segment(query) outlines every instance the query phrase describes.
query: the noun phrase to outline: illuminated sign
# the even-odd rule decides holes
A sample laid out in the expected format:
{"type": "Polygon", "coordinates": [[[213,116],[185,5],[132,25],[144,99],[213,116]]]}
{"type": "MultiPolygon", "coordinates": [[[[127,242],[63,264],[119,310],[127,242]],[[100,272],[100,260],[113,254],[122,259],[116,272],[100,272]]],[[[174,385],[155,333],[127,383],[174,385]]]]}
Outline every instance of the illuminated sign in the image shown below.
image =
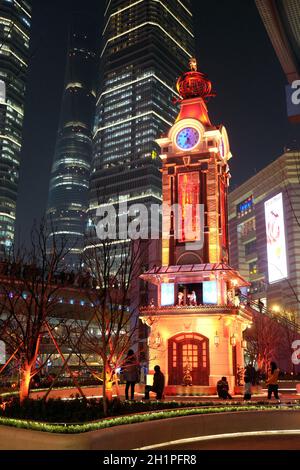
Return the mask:
{"type": "Polygon", "coordinates": [[[286,278],[288,277],[287,264],[286,242],[285,233],[285,229],[282,192],[271,199],[265,202],[265,217],[267,241],[268,270],[269,276],[269,283],[274,283],[286,278]]]}
{"type": "Polygon", "coordinates": [[[161,305],[162,307],[167,306],[174,306],[175,300],[175,288],[174,284],[162,284],[161,287],[161,305]]]}
{"type": "Polygon", "coordinates": [[[300,80],[295,80],[292,85],[288,85],[286,88],[287,106],[289,120],[294,123],[296,123],[300,122],[300,80]]]}
{"type": "Polygon", "coordinates": [[[191,172],[178,175],[178,199],[181,209],[181,221],[179,239],[180,242],[193,242],[199,239],[200,235],[200,224],[199,215],[196,213],[199,206],[199,200],[200,198],[199,193],[200,189],[199,172],[191,172]]]}
{"type": "Polygon", "coordinates": [[[207,282],[203,282],[203,303],[206,304],[211,304],[216,305],[218,302],[217,283],[216,281],[205,281],[207,282]]]}
{"type": "Polygon", "coordinates": [[[237,216],[240,218],[252,212],[254,204],[253,196],[250,196],[250,197],[243,201],[237,205],[237,216]]]}

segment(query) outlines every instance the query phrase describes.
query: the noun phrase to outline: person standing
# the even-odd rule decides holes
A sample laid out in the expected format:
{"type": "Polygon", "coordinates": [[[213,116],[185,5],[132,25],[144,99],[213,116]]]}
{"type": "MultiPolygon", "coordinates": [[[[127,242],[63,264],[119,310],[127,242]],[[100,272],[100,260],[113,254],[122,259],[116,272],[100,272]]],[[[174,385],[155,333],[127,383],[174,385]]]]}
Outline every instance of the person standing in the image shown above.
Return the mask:
{"type": "Polygon", "coordinates": [[[275,362],[271,362],[270,365],[267,382],[266,382],[268,386],[268,400],[270,400],[272,396],[272,393],[274,393],[274,397],[280,402],[278,391],[278,380],[280,371],[277,367],[277,365],[275,362]]]}
{"type": "Polygon", "coordinates": [[[250,376],[246,374],[244,377],[244,400],[251,400],[252,392],[251,387],[252,383],[251,382],[251,378],[250,376]]]}
{"type": "Polygon", "coordinates": [[[265,306],[262,300],[260,299],[258,300],[258,304],[259,312],[262,313],[263,313],[263,310],[265,306]]]}
{"type": "Polygon", "coordinates": [[[139,378],[140,372],[139,364],[133,350],[129,350],[127,354],[126,358],[122,367],[123,377],[126,382],[125,391],[125,396],[126,400],[129,400],[129,388],[130,392],[131,400],[134,400],[134,392],[136,383],[139,382],[139,378]]]}

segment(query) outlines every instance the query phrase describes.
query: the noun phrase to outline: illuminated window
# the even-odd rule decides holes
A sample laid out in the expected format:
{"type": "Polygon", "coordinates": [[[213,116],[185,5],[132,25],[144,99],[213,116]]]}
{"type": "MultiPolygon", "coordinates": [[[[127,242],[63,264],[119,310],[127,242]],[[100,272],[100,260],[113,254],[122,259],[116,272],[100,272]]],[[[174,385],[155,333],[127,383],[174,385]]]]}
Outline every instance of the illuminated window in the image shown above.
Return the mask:
{"type": "Polygon", "coordinates": [[[237,205],[237,215],[239,218],[243,217],[248,214],[252,212],[254,207],[254,201],[253,196],[251,196],[245,200],[237,205]]]}
{"type": "Polygon", "coordinates": [[[257,263],[256,261],[249,264],[249,274],[252,275],[256,275],[257,273],[257,263]]]}

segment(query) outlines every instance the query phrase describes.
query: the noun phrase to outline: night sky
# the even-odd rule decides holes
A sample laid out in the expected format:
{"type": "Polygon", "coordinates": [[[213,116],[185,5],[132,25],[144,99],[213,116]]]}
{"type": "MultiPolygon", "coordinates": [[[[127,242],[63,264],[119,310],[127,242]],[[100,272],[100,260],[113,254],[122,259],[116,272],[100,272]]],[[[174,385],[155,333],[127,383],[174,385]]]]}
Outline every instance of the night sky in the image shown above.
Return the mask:
{"type": "MultiPolygon", "coordinates": [[[[282,154],[284,148],[297,145],[300,147],[300,128],[288,124],[285,105],[285,89],[286,79],[267,35],[253,0],[194,0],[195,26],[197,38],[197,55],[201,71],[207,73],[218,96],[209,103],[210,115],[214,124],[224,123],[227,128],[234,157],[231,161],[232,179],[232,188],[236,186],[282,154]]],[[[17,237],[23,239],[27,239],[34,219],[40,220],[46,208],[50,173],[59,121],[60,107],[64,81],[68,31],[72,15],[84,13],[90,16],[93,27],[97,28],[100,37],[105,0],[32,0],[33,7],[32,24],[31,59],[25,111],[24,138],[17,210],[17,237]]]]}

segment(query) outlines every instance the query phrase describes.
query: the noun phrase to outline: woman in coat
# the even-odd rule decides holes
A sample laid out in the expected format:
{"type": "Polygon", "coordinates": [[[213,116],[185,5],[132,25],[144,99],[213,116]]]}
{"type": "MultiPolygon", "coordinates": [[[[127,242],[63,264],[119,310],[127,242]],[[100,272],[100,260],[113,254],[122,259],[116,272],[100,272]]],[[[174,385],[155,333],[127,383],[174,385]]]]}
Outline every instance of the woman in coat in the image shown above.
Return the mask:
{"type": "Polygon", "coordinates": [[[274,393],[274,397],[280,402],[278,391],[278,382],[280,370],[278,369],[276,363],[271,361],[270,366],[267,382],[266,381],[268,388],[268,400],[270,400],[272,396],[272,393],[274,393]]]}
{"type": "Polygon", "coordinates": [[[122,368],[123,372],[123,377],[126,382],[125,393],[126,400],[129,400],[129,387],[131,390],[131,400],[134,400],[134,393],[135,385],[139,380],[140,371],[139,364],[133,350],[129,350],[128,352],[122,368]]]}

